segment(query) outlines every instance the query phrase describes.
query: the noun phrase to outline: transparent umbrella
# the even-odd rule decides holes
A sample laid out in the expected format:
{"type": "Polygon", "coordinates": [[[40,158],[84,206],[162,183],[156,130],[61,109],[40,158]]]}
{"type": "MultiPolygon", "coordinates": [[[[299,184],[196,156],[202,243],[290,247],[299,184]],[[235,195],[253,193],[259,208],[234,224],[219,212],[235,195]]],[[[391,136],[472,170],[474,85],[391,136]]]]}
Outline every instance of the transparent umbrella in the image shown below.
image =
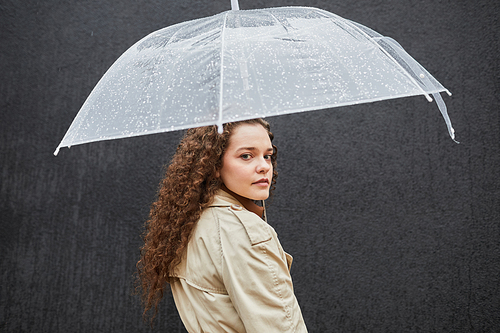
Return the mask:
{"type": "Polygon", "coordinates": [[[60,148],[90,142],[135,136],[216,124],[221,131],[223,123],[247,119],[322,109],[422,94],[430,101],[434,97],[446,122],[450,136],[454,139],[454,133],[440,92],[451,94],[401,47],[397,42],[362,25],[317,8],[299,7],[285,7],[254,10],[239,10],[237,2],[233,0],[232,9],[213,16],[181,23],[153,32],[128,49],[108,70],[90,94],[54,153],[56,156],[60,148]]]}

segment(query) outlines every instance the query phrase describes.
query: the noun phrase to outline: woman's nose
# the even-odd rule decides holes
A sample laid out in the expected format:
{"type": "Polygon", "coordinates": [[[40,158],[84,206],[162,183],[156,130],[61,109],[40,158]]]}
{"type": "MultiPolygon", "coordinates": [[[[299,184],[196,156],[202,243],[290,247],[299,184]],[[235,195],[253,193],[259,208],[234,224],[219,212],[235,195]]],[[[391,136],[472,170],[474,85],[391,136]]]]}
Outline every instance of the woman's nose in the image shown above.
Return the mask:
{"type": "Polygon", "coordinates": [[[270,162],[270,160],[268,160],[262,157],[261,159],[260,157],[257,167],[257,172],[260,173],[267,173],[270,169],[272,166],[270,162]]]}

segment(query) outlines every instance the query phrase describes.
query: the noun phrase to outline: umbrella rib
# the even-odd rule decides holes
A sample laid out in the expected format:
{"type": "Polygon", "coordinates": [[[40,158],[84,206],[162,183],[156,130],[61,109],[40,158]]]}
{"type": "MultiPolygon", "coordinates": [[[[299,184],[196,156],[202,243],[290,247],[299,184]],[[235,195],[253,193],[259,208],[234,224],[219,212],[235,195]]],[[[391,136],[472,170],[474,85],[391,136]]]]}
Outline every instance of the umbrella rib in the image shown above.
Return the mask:
{"type": "Polygon", "coordinates": [[[370,37],[370,36],[347,20],[346,19],[346,24],[347,24],[367,38],[369,40],[373,42],[377,47],[379,49],[390,59],[397,65],[408,78],[411,82],[421,90],[423,95],[426,97],[429,102],[433,101],[429,94],[416,82],[414,78],[411,77],[408,73],[394,58],[391,54],[390,54],[375,41],[374,42],[374,38],[370,37]]]}
{"type": "Polygon", "coordinates": [[[221,37],[221,53],[220,72],[219,105],[219,117],[217,123],[218,131],[219,135],[223,133],[222,112],[223,94],[223,85],[224,63],[224,44],[225,30],[227,18],[227,12],[224,16],[224,20],[222,28],[221,37]]]}
{"type": "MultiPolygon", "coordinates": [[[[348,24],[369,39],[401,69],[406,75],[422,92],[429,102],[432,102],[433,100],[427,92],[416,81],[403,67],[399,62],[395,60],[393,56],[378,43],[374,39],[385,39],[391,41],[392,39],[388,37],[379,37],[373,38],[347,20],[347,24],[348,24]]],[[[459,142],[455,140],[455,132],[451,124],[451,122],[447,113],[446,106],[439,93],[433,93],[433,94],[439,109],[446,123],[449,134],[453,141],[457,143],[459,142]]],[[[411,63],[406,62],[402,56],[402,59],[410,68],[415,74],[417,74],[411,63]]],[[[446,89],[444,90],[450,95],[452,94],[446,89]]],[[[399,53],[397,47],[393,49],[399,53]]]]}
{"type": "Polygon", "coordinates": [[[270,12],[268,14],[279,24],[284,28],[288,35],[289,32],[287,27],[279,20],[278,19],[277,17],[270,12]]]}

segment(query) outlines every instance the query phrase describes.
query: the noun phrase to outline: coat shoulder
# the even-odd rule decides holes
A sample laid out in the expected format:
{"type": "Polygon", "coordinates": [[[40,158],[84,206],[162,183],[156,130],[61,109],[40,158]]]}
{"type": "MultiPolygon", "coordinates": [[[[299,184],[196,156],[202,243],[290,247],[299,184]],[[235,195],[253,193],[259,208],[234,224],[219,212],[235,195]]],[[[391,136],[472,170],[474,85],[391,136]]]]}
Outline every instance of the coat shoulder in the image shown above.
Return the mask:
{"type": "Polygon", "coordinates": [[[264,242],[269,241],[272,237],[271,229],[269,225],[255,214],[245,209],[238,205],[233,205],[225,207],[212,207],[209,209],[212,213],[211,215],[218,220],[219,227],[222,232],[236,233],[236,230],[242,227],[252,246],[264,242]]]}

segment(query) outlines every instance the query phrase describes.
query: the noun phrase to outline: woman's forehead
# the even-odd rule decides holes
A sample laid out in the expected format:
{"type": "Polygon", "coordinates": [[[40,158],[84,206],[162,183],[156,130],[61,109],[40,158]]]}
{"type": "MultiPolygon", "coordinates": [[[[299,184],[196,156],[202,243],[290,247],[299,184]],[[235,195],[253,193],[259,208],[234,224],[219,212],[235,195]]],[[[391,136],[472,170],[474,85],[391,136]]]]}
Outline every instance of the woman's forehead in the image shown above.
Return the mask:
{"type": "Polygon", "coordinates": [[[267,131],[262,125],[258,124],[241,124],[232,131],[229,142],[229,148],[238,149],[243,147],[252,148],[261,148],[264,146],[265,149],[272,148],[271,140],[267,131]]]}

